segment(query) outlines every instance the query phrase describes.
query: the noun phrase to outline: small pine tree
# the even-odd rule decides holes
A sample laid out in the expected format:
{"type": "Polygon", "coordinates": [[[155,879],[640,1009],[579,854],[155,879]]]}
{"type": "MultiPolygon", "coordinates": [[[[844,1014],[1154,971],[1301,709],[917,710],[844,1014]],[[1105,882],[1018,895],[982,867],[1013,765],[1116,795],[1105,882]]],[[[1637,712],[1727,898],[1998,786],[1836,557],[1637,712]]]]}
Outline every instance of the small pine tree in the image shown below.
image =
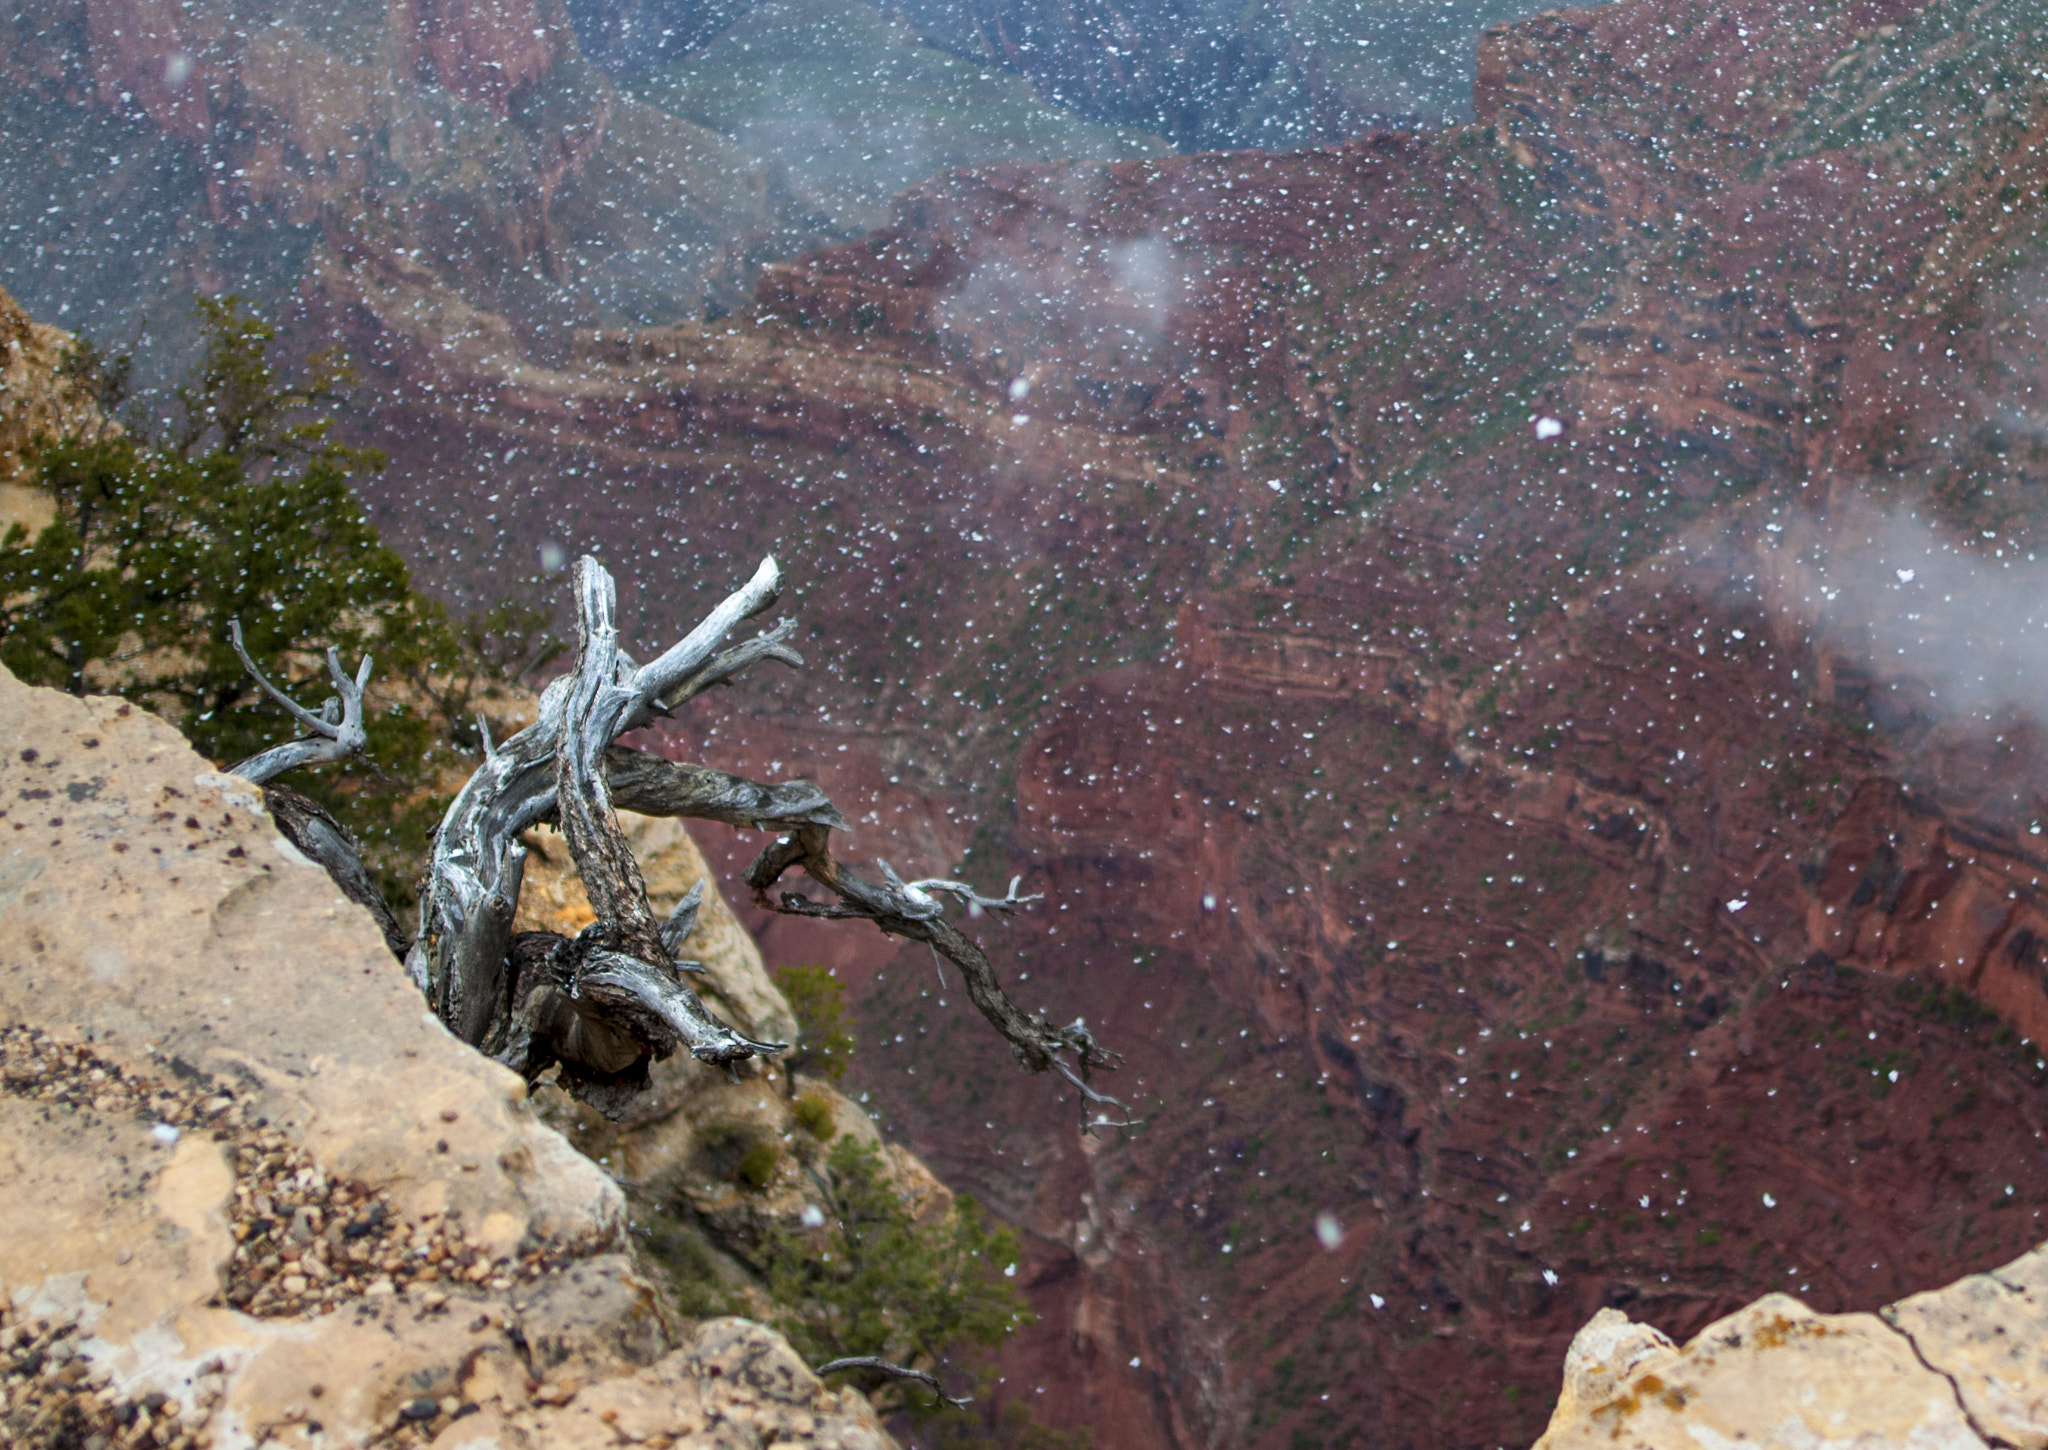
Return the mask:
{"type": "Polygon", "coordinates": [[[798,1022],[801,1039],[783,1059],[790,1072],[817,1072],[834,1081],[844,1076],[857,1044],[849,1031],[844,985],[825,966],[799,965],[777,968],[774,977],[798,1022]]]}
{"type": "MultiPolygon", "coordinates": [[[[392,679],[458,652],[441,610],[414,590],[404,561],[382,542],[349,487],[352,476],[381,466],[381,456],[336,442],[322,407],[349,378],[347,366],[330,355],[315,359],[306,382],[289,383],[268,360],[276,329],[229,298],[198,303],[206,350],[191,380],[175,392],[180,418],[160,442],[133,431],[47,441],[37,455],[37,479],[56,505],[56,519],[32,537],[17,523],[0,541],[0,661],[22,679],[71,691],[118,693],[167,715],[210,757],[228,765],[296,733],[290,718],[262,697],[231,649],[227,626],[239,618],[251,656],[277,679],[320,679],[320,653],[332,644],[349,660],[375,653],[379,679],[392,679]]],[[[435,732],[418,711],[388,698],[370,720],[366,758],[291,784],[323,799],[362,836],[395,904],[410,898],[412,882],[396,863],[420,855],[438,811],[428,786],[437,769],[435,732]]],[[[124,370],[95,365],[96,376],[119,378],[124,370]]]]}
{"type": "MultiPolygon", "coordinates": [[[[833,1210],[824,1227],[807,1232],[778,1227],[769,1232],[760,1251],[760,1270],[769,1294],[779,1307],[778,1326],[812,1364],[849,1356],[877,1356],[913,1367],[937,1366],[962,1349],[992,1346],[1034,1318],[1003,1270],[1019,1262],[1021,1248],[1013,1230],[988,1223],[973,1200],[962,1197],[941,1223],[920,1224],[882,1166],[879,1150],[842,1136],[826,1160],[833,1210]]],[[[920,1409],[931,1397],[912,1389],[900,1397],[905,1408],[920,1409]]]]}

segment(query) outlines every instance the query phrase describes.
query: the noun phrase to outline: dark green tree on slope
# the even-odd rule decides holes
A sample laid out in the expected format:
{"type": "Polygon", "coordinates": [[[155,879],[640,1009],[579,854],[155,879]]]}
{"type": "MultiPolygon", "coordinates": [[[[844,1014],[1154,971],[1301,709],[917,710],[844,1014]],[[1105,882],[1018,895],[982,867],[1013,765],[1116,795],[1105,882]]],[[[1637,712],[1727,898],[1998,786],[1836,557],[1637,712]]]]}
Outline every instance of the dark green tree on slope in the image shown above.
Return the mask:
{"type": "MultiPolygon", "coordinates": [[[[269,357],[277,329],[230,298],[197,302],[206,347],[192,378],[174,393],[174,419],[161,438],[109,426],[95,435],[46,441],[37,458],[37,478],[55,503],[56,520],[32,535],[17,523],[0,542],[0,660],[21,679],[70,691],[119,693],[172,718],[204,754],[229,763],[295,734],[294,722],[260,693],[229,643],[229,621],[240,619],[248,651],[274,678],[296,682],[316,678],[329,645],[350,661],[372,652],[384,680],[431,673],[458,651],[440,609],[414,591],[404,560],[383,544],[350,489],[351,478],[382,465],[377,452],[347,447],[333,436],[332,405],[351,375],[345,362],[323,353],[299,380],[285,379],[269,357]]],[[[375,857],[417,856],[438,809],[427,793],[438,748],[430,722],[401,699],[387,699],[369,718],[370,745],[361,760],[324,773],[305,787],[350,820],[375,857]]],[[[388,888],[409,897],[411,882],[387,869],[388,888]]]]}

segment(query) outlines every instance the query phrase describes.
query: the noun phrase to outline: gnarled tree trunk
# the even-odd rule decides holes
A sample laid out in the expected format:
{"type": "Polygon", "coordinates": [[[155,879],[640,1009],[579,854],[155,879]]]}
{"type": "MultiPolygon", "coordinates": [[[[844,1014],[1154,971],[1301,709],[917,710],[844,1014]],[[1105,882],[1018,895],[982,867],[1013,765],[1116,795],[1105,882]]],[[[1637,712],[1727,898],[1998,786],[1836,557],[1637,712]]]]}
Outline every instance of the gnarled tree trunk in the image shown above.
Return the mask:
{"type": "MultiPolygon", "coordinates": [[[[788,619],[735,647],[719,649],[734,628],[774,605],[782,577],[772,558],[681,641],[647,666],[638,666],[619,649],[612,577],[587,556],[575,568],[578,644],[574,670],[545,689],[536,723],[494,748],[452,803],[437,833],[422,898],[419,936],[407,945],[380,897],[369,904],[441,1021],[458,1036],[531,1079],[554,1067],[563,1086],[614,1117],[648,1081],[648,1064],[683,1047],[704,1062],[728,1063],[781,1051],[785,1044],[751,1041],[716,1019],[684,981],[674,954],[694,912],[693,898],[666,924],[656,921],[615,810],[703,819],[778,832],[744,877],[765,909],[823,918],[870,920],[885,932],[925,943],[961,970],[972,999],[1028,1072],[1059,1071],[1092,1103],[1120,1106],[1087,1083],[1092,1071],[1117,1064],[1079,1021],[1064,1027],[1024,1014],[1008,999],[985,952],[945,918],[945,898],[982,911],[1012,912],[1036,897],[984,897],[963,883],[940,879],[905,882],[884,862],[878,883],[849,870],[831,854],[830,832],[845,820],[812,782],[763,783],[619,746],[616,740],[765,659],[800,667],[788,619]],[[519,833],[546,820],[560,825],[598,919],[575,938],[512,931],[526,857],[519,833]],[[833,899],[769,890],[799,867],[833,899]]],[[[342,699],[316,718],[263,682],[313,733],[237,767],[255,779],[361,749],[361,691],[370,663],[351,682],[329,661],[342,699]]],[[[277,790],[272,806],[281,828],[359,901],[376,894],[346,832],[304,798],[277,790]]]]}

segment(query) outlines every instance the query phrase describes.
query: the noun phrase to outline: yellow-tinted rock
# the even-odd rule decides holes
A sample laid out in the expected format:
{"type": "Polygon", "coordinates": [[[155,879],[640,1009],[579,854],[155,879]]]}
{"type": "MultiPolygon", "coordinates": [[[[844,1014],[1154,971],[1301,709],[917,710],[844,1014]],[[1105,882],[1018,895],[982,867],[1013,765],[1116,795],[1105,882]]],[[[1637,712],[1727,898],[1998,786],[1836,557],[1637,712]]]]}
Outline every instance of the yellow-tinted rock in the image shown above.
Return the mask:
{"type": "Polygon", "coordinates": [[[1566,1355],[1563,1387],[1554,1416],[1568,1419],[1584,1410],[1605,1403],[1634,1372],[1652,1366],[1677,1353],[1671,1339],[1653,1327],[1633,1322],[1618,1310],[1604,1307],[1575,1335],[1566,1355]]]}
{"type": "Polygon", "coordinates": [[[1949,1381],[1922,1363],[1907,1338],[1873,1314],[1818,1315],[1788,1295],[1770,1295],[1703,1330],[1680,1350],[1628,1342],[1615,1322],[1596,1318],[1586,1360],[1567,1364],[1567,1387],[1578,1374],[1585,1393],[1564,1395],[1537,1450],[1732,1450],[1739,1445],[1746,1450],[1878,1450],[1882,1447],[1922,1447],[1926,1450],[1981,1450],[1985,1443],[1973,1430],[1949,1381]],[[1592,1356],[1642,1353],[1633,1370],[1607,1379],[1592,1356]]]}
{"type": "MultiPolygon", "coordinates": [[[[680,820],[619,812],[620,821],[640,865],[654,911],[663,918],[700,881],[706,894],[679,955],[704,967],[691,981],[739,1030],[759,1039],[794,1043],[798,1030],[791,1008],[768,975],[759,948],[726,901],[701,852],[680,820]]],[[[530,851],[515,930],[549,930],[572,936],[595,918],[562,836],[549,827],[539,827],[524,837],[530,851]]]]}
{"type": "Polygon", "coordinates": [[[1993,1273],[1970,1276],[1943,1288],[1912,1296],[1882,1311],[1885,1319],[1910,1338],[1925,1361],[1951,1378],[1975,1425],[1986,1434],[2018,1447],[2048,1447],[2048,1248],[2039,1248],[1993,1273]]]}
{"type": "Polygon", "coordinates": [[[75,342],[71,335],[51,326],[35,323],[5,290],[0,290],[0,538],[17,522],[33,533],[55,517],[49,497],[25,481],[24,452],[40,438],[63,436],[106,425],[89,385],[63,368],[64,357],[75,342]]]}

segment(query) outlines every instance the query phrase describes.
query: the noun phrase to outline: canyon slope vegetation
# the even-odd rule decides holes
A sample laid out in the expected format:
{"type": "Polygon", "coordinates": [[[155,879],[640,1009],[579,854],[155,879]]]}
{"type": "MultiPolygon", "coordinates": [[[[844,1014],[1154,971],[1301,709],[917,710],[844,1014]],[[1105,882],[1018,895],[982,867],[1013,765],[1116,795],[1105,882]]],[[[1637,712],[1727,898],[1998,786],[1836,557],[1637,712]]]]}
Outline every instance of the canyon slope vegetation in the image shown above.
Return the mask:
{"type": "MultiPolygon", "coordinates": [[[[563,268],[454,277],[442,254],[305,213],[306,257],[292,284],[305,331],[364,359],[391,463],[370,500],[388,537],[457,598],[595,548],[618,573],[642,640],[666,638],[770,548],[789,565],[809,668],[738,689],[666,746],[758,775],[814,774],[856,821],[851,856],[995,884],[1020,871],[1048,900],[990,935],[1028,1008],[1078,1013],[1129,1060],[1115,1087],[1148,1121],[1136,1135],[1080,1138],[1056,1087],[1002,1076],[982,1025],[926,957],[842,928],[756,917],[770,961],[829,961],[855,989],[865,1030],[854,1077],[894,1134],[1027,1231],[1038,1328],[1005,1350],[1003,1391],[1116,1447],[1524,1444],[1542,1431],[1566,1342],[1604,1304],[1680,1338],[1771,1289],[1829,1311],[1873,1306],[2008,1260],[2043,1237],[2043,1158],[2048,742],[2039,723],[2048,456],[2041,451],[2048,5],[1624,1],[1488,31],[1467,126],[1370,134],[1322,150],[983,167],[926,182],[880,232],[773,266],[718,320],[572,328],[563,268]]],[[[407,214],[526,217],[540,258],[599,184],[644,187],[623,101],[581,148],[550,139],[547,201],[407,214]]],[[[654,201],[618,192],[603,256],[619,277],[652,275],[654,201]]],[[[175,147],[174,108],[126,124],[175,147]]],[[[757,841],[707,840],[740,864],[757,841]]]]}

